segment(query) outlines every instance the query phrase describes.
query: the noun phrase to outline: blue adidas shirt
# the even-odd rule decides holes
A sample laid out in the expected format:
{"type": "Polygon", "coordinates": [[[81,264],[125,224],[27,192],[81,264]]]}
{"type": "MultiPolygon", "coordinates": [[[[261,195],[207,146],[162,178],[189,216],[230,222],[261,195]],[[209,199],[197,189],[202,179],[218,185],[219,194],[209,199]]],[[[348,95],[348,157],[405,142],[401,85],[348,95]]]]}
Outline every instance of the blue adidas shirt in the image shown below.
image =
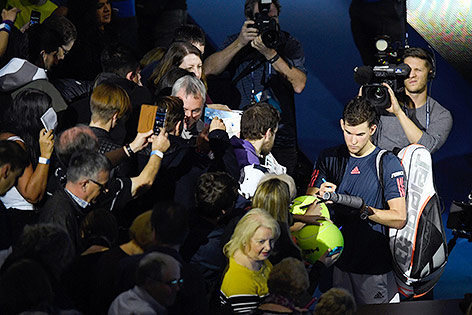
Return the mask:
{"type": "MultiPolygon", "coordinates": [[[[383,226],[369,220],[361,220],[359,211],[337,205],[332,204],[328,207],[334,211],[333,221],[341,230],[344,240],[344,249],[336,265],[340,270],[361,274],[383,274],[392,270],[392,260],[388,237],[385,233],[383,226]]],[[[376,148],[371,154],[361,158],[357,158],[350,156],[345,146],[334,147],[323,151],[317,161],[310,187],[320,187],[323,178],[330,182],[336,183],[338,193],[362,197],[367,205],[383,210],[382,191],[377,174],[376,159],[380,149],[376,148]]],[[[390,153],[383,155],[383,180],[385,189],[384,194],[385,201],[405,196],[403,171],[398,158],[390,153]]]]}
{"type": "MultiPolygon", "coordinates": [[[[381,149],[377,148],[367,156],[360,158],[350,157],[346,166],[341,184],[337,188],[337,193],[352,195],[362,197],[366,205],[383,210],[382,194],[382,190],[378,180],[376,162],[377,154],[381,149]]],[[[397,157],[392,154],[386,154],[383,158],[383,180],[385,189],[384,194],[385,201],[405,196],[403,169],[397,157]]]]}

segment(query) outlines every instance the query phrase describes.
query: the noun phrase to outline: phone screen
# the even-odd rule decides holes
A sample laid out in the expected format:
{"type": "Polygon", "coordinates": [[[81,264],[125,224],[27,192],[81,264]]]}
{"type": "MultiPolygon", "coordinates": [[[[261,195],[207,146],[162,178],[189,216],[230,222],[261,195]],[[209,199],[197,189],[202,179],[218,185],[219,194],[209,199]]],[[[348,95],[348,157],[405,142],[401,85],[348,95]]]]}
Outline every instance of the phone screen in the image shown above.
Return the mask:
{"type": "Polygon", "coordinates": [[[157,136],[159,134],[161,129],[165,127],[164,126],[166,116],[166,112],[160,111],[158,110],[156,113],[154,128],[154,132],[157,136]]]}
{"type": "Polygon", "coordinates": [[[32,10],[30,18],[30,26],[34,25],[35,24],[39,24],[40,22],[41,13],[38,11],[32,10]]]}

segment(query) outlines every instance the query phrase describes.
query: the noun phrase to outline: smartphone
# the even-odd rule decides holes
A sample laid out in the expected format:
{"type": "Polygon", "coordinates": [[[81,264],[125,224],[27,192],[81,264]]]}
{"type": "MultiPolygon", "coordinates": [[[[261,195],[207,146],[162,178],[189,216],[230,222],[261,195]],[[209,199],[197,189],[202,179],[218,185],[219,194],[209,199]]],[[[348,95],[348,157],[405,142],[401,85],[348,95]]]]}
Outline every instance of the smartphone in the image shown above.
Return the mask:
{"type": "Polygon", "coordinates": [[[165,109],[160,109],[155,105],[151,105],[143,104],[141,107],[139,119],[138,124],[138,132],[142,133],[147,132],[150,130],[153,130],[154,134],[159,134],[161,129],[164,127],[166,117],[166,113],[165,109]]]}
{"type": "Polygon", "coordinates": [[[156,112],[155,121],[153,129],[154,130],[154,134],[158,135],[160,132],[160,130],[164,128],[164,125],[166,117],[166,112],[164,111],[157,110],[156,112]]]}
{"type": "Polygon", "coordinates": [[[58,123],[57,120],[57,115],[51,106],[41,117],[40,119],[46,131],[47,132],[52,129],[55,129],[58,123]]]}
{"type": "Polygon", "coordinates": [[[337,254],[341,252],[343,248],[342,246],[338,246],[336,247],[329,252],[326,257],[330,257],[337,254]]]}
{"type": "Polygon", "coordinates": [[[40,22],[41,12],[34,10],[31,11],[30,20],[30,26],[41,23],[40,22]]]}

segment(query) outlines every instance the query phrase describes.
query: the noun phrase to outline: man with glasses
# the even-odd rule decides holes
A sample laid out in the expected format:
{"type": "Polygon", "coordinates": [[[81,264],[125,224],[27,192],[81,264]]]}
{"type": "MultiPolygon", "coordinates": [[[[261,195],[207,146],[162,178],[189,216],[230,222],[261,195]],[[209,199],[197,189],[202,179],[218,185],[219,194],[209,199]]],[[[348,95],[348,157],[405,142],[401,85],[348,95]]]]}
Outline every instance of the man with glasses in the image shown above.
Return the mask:
{"type": "Polygon", "coordinates": [[[67,172],[67,182],[64,189],[58,189],[53,196],[45,204],[41,211],[39,222],[54,223],[64,228],[67,230],[78,255],[81,251],[79,229],[81,221],[85,218],[86,214],[92,210],[92,205],[100,194],[108,191],[105,187],[109,179],[110,169],[110,164],[108,159],[103,155],[94,151],[85,151],[72,156],[67,172]]]}
{"type": "Polygon", "coordinates": [[[176,96],[182,99],[184,106],[185,117],[184,122],[184,129],[180,136],[187,140],[192,139],[196,141],[196,138],[203,128],[203,123],[202,119],[204,112],[204,107],[206,96],[206,88],[201,80],[191,75],[187,75],[182,77],[175,82],[172,88],[172,96],[176,96]]]}
{"type": "Polygon", "coordinates": [[[119,295],[113,302],[107,314],[168,314],[167,307],[171,305],[175,302],[177,294],[184,280],[180,278],[181,264],[172,256],[157,252],[151,252],[141,259],[136,274],[136,285],[131,289],[119,295]]]}
{"type": "MultiPolygon", "coordinates": [[[[176,293],[175,302],[168,305],[168,314],[180,314],[205,315],[209,314],[209,303],[203,277],[197,267],[186,262],[182,257],[180,253],[180,249],[188,235],[189,229],[189,216],[185,207],[173,202],[158,202],[154,206],[151,218],[151,224],[155,239],[155,244],[147,248],[145,254],[134,255],[127,257],[120,261],[120,265],[117,272],[115,292],[122,292],[132,288],[137,284],[139,287],[139,280],[135,276],[143,261],[151,253],[163,253],[171,256],[177,260],[181,265],[180,276],[174,275],[170,277],[161,279],[163,283],[158,287],[163,290],[175,290],[172,292],[168,291],[169,294],[176,293]],[[177,292],[175,291],[178,283],[182,285],[177,292]],[[179,280],[182,277],[183,281],[179,280]]],[[[127,314],[126,312],[108,313],[111,314],[127,314]]]]}

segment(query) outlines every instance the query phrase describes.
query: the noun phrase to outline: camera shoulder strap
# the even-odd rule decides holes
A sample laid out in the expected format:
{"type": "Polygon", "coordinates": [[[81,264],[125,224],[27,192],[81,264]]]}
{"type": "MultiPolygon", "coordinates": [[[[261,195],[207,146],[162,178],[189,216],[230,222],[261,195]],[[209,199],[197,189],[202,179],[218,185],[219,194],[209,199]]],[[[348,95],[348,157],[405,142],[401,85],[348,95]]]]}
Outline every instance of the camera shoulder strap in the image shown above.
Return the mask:
{"type": "Polygon", "coordinates": [[[234,86],[244,77],[256,70],[265,64],[265,59],[262,55],[258,58],[253,59],[253,60],[242,70],[238,76],[232,80],[231,84],[234,86]]]}

